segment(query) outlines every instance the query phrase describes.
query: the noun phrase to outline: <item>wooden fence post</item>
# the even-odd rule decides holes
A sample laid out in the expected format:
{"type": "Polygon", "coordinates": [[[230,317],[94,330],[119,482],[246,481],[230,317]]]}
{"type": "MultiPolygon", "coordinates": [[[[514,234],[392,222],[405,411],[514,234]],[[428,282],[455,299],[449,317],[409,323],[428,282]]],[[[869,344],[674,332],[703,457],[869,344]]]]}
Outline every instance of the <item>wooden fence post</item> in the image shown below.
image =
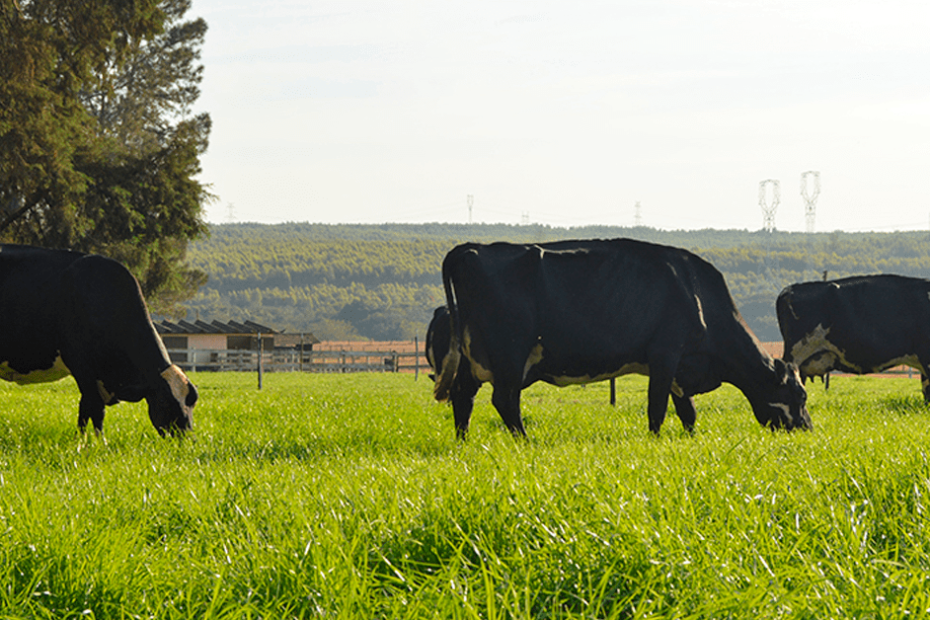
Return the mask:
{"type": "Polygon", "coordinates": [[[258,389],[261,390],[263,386],[263,367],[262,334],[258,334],[258,363],[257,367],[258,377],[258,389]]]}

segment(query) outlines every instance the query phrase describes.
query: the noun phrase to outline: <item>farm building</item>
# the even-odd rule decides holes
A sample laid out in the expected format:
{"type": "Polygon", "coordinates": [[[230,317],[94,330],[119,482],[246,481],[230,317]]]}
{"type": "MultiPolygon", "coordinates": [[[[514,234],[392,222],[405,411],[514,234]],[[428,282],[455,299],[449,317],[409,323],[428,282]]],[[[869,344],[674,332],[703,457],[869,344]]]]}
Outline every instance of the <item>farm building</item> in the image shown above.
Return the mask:
{"type": "Polygon", "coordinates": [[[261,349],[266,352],[288,350],[308,352],[319,341],[312,333],[286,334],[267,326],[248,321],[241,323],[231,320],[226,323],[214,320],[209,323],[201,320],[190,322],[182,320],[177,322],[163,320],[154,323],[172,361],[186,368],[226,366],[228,362],[238,366],[240,358],[251,358],[251,353],[259,350],[259,339],[261,339],[261,349]]]}
{"type": "Polygon", "coordinates": [[[261,365],[266,371],[339,372],[398,372],[402,370],[418,373],[421,365],[425,367],[426,363],[416,342],[341,342],[331,341],[323,343],[311,333],[283,333],[271,327],[250,321],[239,322],[231,320],[225,323],[215,320],[209,322],[198,320],[193,322],[160,320],[153,323],[167,350],[171,361],[186,371],[254,371],[261,365]],[[260,339],[262,355],[258,355],[260,339]]]}

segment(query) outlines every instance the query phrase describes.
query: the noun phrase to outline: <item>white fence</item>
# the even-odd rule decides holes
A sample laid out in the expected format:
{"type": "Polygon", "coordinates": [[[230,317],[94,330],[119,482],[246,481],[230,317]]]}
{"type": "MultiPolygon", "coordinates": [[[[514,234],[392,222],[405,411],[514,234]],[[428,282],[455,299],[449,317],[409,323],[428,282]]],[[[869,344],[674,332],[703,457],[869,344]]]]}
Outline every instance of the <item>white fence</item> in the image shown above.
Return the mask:
{"type": "Polygon", "coordinates": [[[338,373],[361,372],[418,372],[426,367],[426,362],[421,353],[414,351],[343,350],[301,351],[294,349],[280,349],[263,351],[235,349],[228,350],[192,349],[168,349],[171,360],[185,371],[205,372],[210,371],[256,371],[261,366],[264,372],[317,372],[338,373]]]}

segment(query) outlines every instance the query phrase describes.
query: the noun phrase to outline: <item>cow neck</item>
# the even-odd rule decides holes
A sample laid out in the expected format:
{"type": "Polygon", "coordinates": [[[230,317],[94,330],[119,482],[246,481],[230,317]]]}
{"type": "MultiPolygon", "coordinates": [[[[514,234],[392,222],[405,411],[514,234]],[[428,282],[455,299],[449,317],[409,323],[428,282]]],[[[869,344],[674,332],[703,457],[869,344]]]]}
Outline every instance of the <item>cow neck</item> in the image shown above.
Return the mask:
{"type": "Polygon", "coordinates": [[[724,349],[723,362],[727,369],[728,377],[723,377],[724,380],[738,388],[746,395],[757,392],[761,388],[772,383],[775,372],[774,360],[762,348],[759,342],[741,319],[737,330],[732,331],[735,335],[734,340],[724,349]]]}
{"type": "Polygon", "coordinates": [[[171,366],[171,360],[147,313],[141,316],[142,320],[129,321],[119,335],[123,343],[131,343],[126,352],[132,364],[143,377],[147,384],[154,385],[159,381],[163,372],[171,366]]]}

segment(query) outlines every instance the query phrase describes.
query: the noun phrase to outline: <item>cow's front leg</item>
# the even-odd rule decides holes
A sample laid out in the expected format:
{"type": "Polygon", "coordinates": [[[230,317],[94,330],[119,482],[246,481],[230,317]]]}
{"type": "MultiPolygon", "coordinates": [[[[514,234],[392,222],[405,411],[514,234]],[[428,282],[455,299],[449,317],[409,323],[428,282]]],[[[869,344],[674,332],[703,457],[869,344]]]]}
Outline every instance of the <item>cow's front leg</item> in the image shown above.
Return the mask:
{"type": "Polygon", "coordinates": [[[526,437],[526,433],[522,421],[520,410],[520,395],[521,391],[519,383],[515,383],[509,384],[505,382],[499,382],[494,385],[492,397],[492,403],[496,408],[505,424],[514,436],[519,437],[526,437]]]}
{"type": "Polygon", "coordinates": [[[85,391],[82,388],[79,406],[78,427],[81,434],[85,436],[88,419],[92,422],[95,433],[98,437],[102,435],[103,429],[103,422],[105,410],[105,404],[96,389],[85,391]]]}
{"type": "Polygon", "coordinates": [[[649,424],[649,430],[654,434],[658,435],[667,412],[669,398],[677,364],[677,358],[673,359],[659,357],[658,359],[649,359],[649,368],[648,403],[647,407],[649,424]]]}
{"type": "Polygon", "coordinates": [[[459,372],[453,385],[450,396],[452,404],[457,438],[463,441],[466,437],[474,404],[474,399],[480,385],[471,375],[469,368],[460,368],[459,372]]]}
{"type": "Polygon", "coordinates": [[[680,397],[672,393],[672,400],[677,414],[682,423],[684,428],[688,433],[693,434],[696,420],[696,411],[693,397],[680,397]]]}

